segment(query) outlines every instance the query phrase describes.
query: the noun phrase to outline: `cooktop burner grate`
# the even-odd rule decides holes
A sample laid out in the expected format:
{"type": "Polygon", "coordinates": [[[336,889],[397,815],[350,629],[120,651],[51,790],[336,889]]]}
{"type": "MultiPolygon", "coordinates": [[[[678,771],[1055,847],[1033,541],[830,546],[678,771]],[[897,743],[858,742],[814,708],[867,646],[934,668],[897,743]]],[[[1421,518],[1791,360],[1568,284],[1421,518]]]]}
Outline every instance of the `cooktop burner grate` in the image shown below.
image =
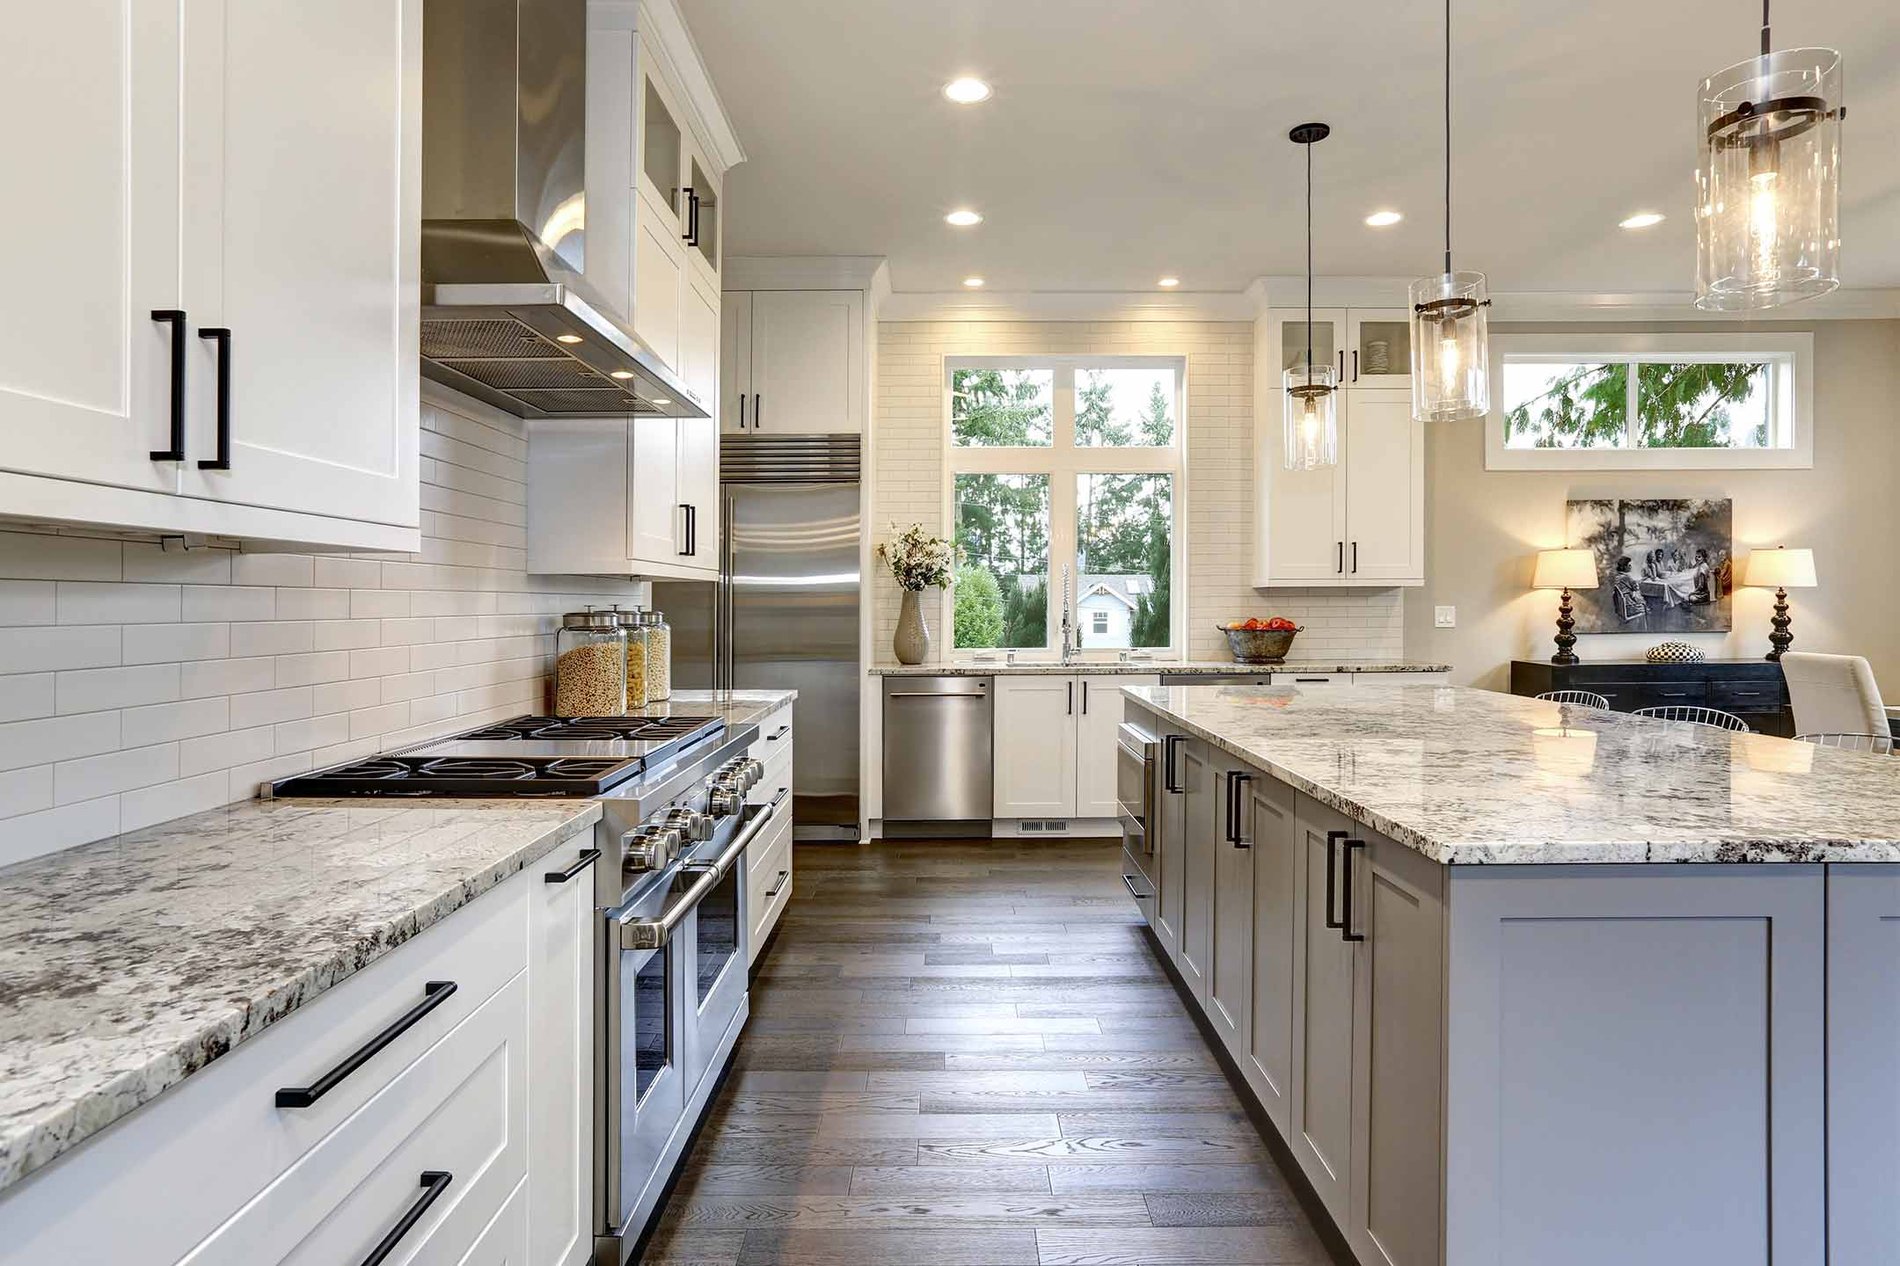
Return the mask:
{"type": "Polygon", "coordinates": [[[456,736],[460,741],[546,740],[664,742],[693,735],[712,726],[714,718],[694,716],[648,718],[621,716],[565,718],[542,716],[525,716],[496,723],[456,736]]]}
{"type": "Polygon", "coordinates": [[[421,757],[380,756],[290,780],[280,787],[279,794],[320,796],[331,795],[597,795],[639,772],[643,763],[636,757],[529,757],[514,759],[455,756],[421,757]]]}

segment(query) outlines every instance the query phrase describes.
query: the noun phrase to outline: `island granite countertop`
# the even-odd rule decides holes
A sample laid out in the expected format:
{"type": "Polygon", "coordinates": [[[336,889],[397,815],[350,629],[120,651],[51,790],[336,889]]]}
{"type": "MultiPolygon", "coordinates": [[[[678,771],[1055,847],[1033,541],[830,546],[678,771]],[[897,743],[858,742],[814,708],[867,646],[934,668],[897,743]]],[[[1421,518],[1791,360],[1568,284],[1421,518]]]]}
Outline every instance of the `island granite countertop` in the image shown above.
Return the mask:
{"type": "Polygon", "coordinates": [[[1134,675],[1311,674],[1381,674],[1440,673],[1452,671],[1450,665],[1404,661],[1320,659],[1292,661],[1276,664],[1246,664],[1228,660],[1107,662],[1103,661],[1081,661],[1065,664],[1050,662],[1028,662],[1010,665],[1000,660],[993,662],[964,661],[931,665],[874,665],[867,671],[874,676],[1134,675]]]}
{"type": "Polygon", "coordinates": [[[0,1190],[44,1165],[589,828],[602,814],[595,801],[435,800],[424,803],[357,800],[251,800],[0,868],[0,1190]]]}
{"type": "Polygon", "coordinates": [[[1802,742],[1576,707],[1461,687],[1421,684],[1371,691],[1234,686],[1123,687],[1125,695],[1204,740],[1435,861],[1448,864],[1529,864],[1689,862],[1900,862],[1900,758],[1818,747],[1802,742]]]}

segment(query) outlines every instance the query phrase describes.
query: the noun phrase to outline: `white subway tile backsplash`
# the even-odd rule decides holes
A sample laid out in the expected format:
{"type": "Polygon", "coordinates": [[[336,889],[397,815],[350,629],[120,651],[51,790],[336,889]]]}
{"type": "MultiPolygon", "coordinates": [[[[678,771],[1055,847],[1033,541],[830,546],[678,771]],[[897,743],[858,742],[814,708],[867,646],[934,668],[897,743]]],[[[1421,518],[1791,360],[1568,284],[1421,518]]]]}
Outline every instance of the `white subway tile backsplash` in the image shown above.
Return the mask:
{"type": "Polygon", "coordinates": [[[424,461],[424,547],[414,555],[303,555],[167,549],[154,543],[36,531],[0,531],[0,864],[253,795],[258,783],[542,707],[559,611],[648,600],[646,584],[608,579],[531,577],[525,574],[525,429],[471,401],[453,412],[424,404],[432,456],[424,461]]]}

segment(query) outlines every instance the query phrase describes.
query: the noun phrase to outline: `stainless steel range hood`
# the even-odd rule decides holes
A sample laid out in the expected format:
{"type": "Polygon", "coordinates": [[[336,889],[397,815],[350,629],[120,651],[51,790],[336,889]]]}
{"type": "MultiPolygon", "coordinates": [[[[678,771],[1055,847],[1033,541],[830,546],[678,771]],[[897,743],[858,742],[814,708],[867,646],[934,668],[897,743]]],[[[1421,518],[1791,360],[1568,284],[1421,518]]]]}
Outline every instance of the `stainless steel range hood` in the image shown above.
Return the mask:
{"type": "Polygon", "coordinates": [[[705,417],[677,377],[632,335],[585,298],[586,0],[428,0],[424,25],[424,89],[421,355],[424,375],[524,418],[705,417]]]}

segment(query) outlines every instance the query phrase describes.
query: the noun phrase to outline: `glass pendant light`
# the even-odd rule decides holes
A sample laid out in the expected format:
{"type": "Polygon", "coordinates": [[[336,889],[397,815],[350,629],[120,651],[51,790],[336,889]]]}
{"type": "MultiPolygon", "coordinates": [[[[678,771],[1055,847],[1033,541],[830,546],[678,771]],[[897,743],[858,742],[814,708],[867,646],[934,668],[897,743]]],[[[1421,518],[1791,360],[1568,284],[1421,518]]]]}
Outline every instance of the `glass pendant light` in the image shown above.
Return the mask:
{"type": "Polygon", "coordinates": [[[1451,5],[1445,0],[1445,245],[1443,274],[1415,280],[1410,286],[1413,414],[1420,421],[1446,421],[1480,417],[1489,412],[1488,311],[1487,281],[1483,273],[1453,271],[1451,240],[1451,5]]]}
{"type": "Polygon", "coordinates": [[[1313,278],[1312,247],[1312,146],[1329,135],[1330,127],[1323,123],[1305,123],[1292,128],[1288,138],[1306,149],[1306,348],[1302,363],[1284,371],[1286,399],[1284,435],[1286,470],[1299,471],[1334,465],[1337,460],[1337,372],[1330,358],[1322,365],[1315,364],[1312,349],[1312,300],[1313,278]]]}
{"type": "Polygon", "coordinates": [[[1841,126],[1844,119],[1841,55],[1833,49],[1811,48],[1771,51],[1768,1],[1763,2],[1760,54],[1702,81],[1699,98],[1697,307],[1707,310],[1730,311],[1769,308],[1828,293],[1839,286],[1838,192],[1841,126]]]}

